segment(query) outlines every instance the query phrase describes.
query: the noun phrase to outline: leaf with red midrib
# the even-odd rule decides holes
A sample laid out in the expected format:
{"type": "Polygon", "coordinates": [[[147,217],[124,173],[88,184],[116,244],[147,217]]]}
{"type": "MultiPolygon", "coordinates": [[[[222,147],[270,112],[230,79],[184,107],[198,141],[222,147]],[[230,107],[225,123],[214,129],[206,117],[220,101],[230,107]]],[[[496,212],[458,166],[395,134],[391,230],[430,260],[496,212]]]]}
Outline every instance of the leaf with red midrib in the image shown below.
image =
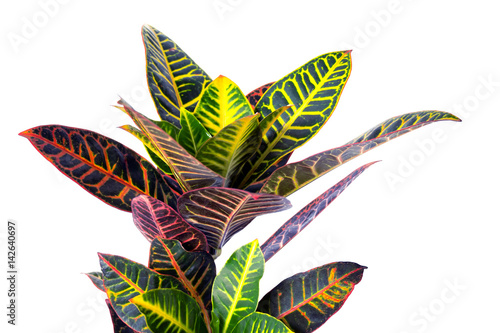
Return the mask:
{"type": "Polygon", "coordinates": [[[377,162],[371,162],[360,167],[352,172],[347,176],[308,204],[281,226],[261,247],[266,262],[296,236],[331,203],[362,173],[370,166],[377,162]]]}
{"type": "Polygon", "coordinates": [[[238,189],[217,187],[212,187],[193,190],[185,193],[178,199],[178,210],[185,220],[205,234],[210,247],[215,250],[219,250],[233,235],[240,231],[245,227],[257,216],[269,213],[281,211],[290,207],[290,203],[286,198],[274,195],[266,194],[257,194],[238,189]]]}
{"type": "Polygon", "coordinates": [[[354,289],[355,285],[361,281],[365,267],[351,262],[336,262],[312,269],[306,272],[297,274],[284,280],[263,297],[256,311],[267,313],[285,323],[294,333],[306,333],[313,332],[322,325],[341,308],[354,289]]]}
{"type": "Polygon", "coordinates": [[[211,297],[212,287],[216,274],[216,268],[214,260],[211,255],[203,251],[190,252],[185,250],[179,241],[156,238],[152,243],[150,251],[149,267],[160,274],[172,276],[180,281],[188,293],[199,305],[206,324],[210,325],[211,297]]]}
{"type": "Polygon", "coordinates": [[[151,242],[157,237],[168,239],[174,239],[180,241],[186,250],[191,251],[208,251],[208,245],[205,235],[200,231],[185,221],[174,209],[160,201],[148,196],[143,195],[135,198],[132,202],[132,214],[134,223],[144,236],[151,242]]]}
{"type": "Polygon", "coordinates": [[[43,156],[64,174],[97,198],[116,208],[126,211],[131,211],[131,200],[138,195],[145,194],[167,203],[172,207],[176,207],[176,195],[172,192],[160,173],[145,159],[129,148],[118,142],[95,132],[83,129],[58,125],[47,125],[33,128],[20,133],[21,136],[26,137],[43,156]]]}

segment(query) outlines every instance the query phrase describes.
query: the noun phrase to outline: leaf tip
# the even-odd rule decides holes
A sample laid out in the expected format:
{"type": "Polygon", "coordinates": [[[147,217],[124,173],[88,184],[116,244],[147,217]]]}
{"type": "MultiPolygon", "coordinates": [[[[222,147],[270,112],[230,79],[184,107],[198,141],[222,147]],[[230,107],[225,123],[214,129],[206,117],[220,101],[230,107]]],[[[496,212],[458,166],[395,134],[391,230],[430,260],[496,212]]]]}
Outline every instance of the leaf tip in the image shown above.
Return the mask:
{"type": "Polygon", "coordinates": [[[20,136],[24,137],[28,137],[29,135],[30,130],[28,129],[29,130],[25,130],[17,134],[20,136]]]}

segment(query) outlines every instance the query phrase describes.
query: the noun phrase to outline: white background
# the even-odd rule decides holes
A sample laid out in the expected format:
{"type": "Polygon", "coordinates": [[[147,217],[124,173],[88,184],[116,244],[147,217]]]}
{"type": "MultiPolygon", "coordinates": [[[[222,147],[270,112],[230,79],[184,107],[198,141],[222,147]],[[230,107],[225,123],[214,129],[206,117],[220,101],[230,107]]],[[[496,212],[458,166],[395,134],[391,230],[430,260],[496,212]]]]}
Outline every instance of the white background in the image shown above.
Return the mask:
{"type": "Polygon", "coordinates": [[[121,95],[142,113],[157,117],[146,89],[144,52],[141,37],[141,25],[151,24],[176,41],[213,79],[221,73],[234,81],[246,92],[281,77],[316,56],[330,51],[353,49],[353,70],[333,117],[310,143],[296,152],[295,160],[342,144],[389,117],[408,112],[436,109],[455,113],[463,119],[463,123],[440,122],[404,136],[370,152],[340,168],[290,198],[294,206],[291,210],[259,219],[230,242],[218,262],[219,267],[233,250],[257,237],[262,242],[293,213],[357,167],[374,160],[382,160],[359,177],[318,219],[268,263],[261,286],[264,293],[290,274],[333,261],[353,261],[369,267],[348,301],[318,332],[498,332],[499,297],[498,186],[498,154],[495,146],[500,100],[500,22],[494,1],[435,1],[427,0],[313,1],[259,0],[127,1],[31,0],[1,3],[0,14],[2,130],[1,135],[1,268],[6,271],[6,220],[18,221],[18,326],[6,325],[7,286],[5,277],[0,285],[1,325],[11,332],[71,333],[113,332],[101,295],[82,273],[100,269],[96,252],[120,255],[147,264],[148,243],[133,226],[130,214],[116,210],[94,198],[57,171],[18,132],[43,124],[60,124],[85,128],[112,137],[145,155],[140,143],[117,127],[132,122],[112,106],[121,95]]]}

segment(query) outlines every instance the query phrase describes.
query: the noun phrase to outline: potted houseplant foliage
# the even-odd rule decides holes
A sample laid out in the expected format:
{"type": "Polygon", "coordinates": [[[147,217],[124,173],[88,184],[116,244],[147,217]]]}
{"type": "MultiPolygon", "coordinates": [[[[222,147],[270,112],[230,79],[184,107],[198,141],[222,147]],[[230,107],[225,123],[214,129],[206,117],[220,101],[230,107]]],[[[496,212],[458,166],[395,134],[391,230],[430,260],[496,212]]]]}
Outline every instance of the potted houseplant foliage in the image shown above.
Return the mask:
{"type": "Polygon", "coordinates": [[[142,32],[146,53],[148,83],[160,120],[150,120],[122,99],[117,107],[129,115],[135,124],[121,127],[141,141],[156,166],[132,150],[112,139],[88,130],[58,125],[39,126],[19,133],[29,140],[40,153],[63,173],[97,198],[118,209],[131,212],[133,221],[140,231],[151,243],[149,263],[145,265],[115,255],[99,254],[101,271],[87,274],[96,286],[106,293],[115,332],[210,332],[214,333],[247,332],[313,332],[339,310],[362,277],[365,267],[351,262],[334,262],[287,278],[259,300],[259,280],[263,277],[264,264],[305,227],[372,163],[359,167],[299,211],[262,244],[256,240],[237,249],[217,275],[214,261],[230,238],[243,229],[257,216],[290,208],[290,204],[286,197],[344,163],[384,143],[425,125],[442,120],[460,121],[453,114],[437,111],[426,111],[404,114],[385,121],[343,145],[313,155],[301,161],[288,163],[291,154],[315,135],[334,111],[351,71],[351,51],[334,52],[318,56],[275,82],[266,84],[245,95],[234,82],[222,75],[213,80],[173,41],[152,26],[144,26],[142,32]]]}

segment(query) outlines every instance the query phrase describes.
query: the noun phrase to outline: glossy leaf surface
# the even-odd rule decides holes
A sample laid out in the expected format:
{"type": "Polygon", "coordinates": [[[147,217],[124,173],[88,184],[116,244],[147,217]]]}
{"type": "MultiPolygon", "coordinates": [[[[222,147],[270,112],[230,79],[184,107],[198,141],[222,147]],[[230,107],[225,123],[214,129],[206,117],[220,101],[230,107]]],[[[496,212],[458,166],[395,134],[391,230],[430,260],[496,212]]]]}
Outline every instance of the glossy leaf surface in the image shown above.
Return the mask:
{"type": "Polygon", "coordinates": [[[225,182],[222,177],[205,166],[192,156],[170,136],[149,119],[140,113],[136,111],[124,101],[120,99],[119,103],[123,105],[126,111],[136,124],[149,138],[160,154],[160,157],[166,162],[182,189],[186,191],[197,188],[215,186],[219,186],[225,182]]]}
{"type": "Polygon", "coordinates": [[[302,145],[314,136],[329,118],[336,107],[339,98],[349,76],[351,67],[350,52],[334,52],[317,57],[278,81],[267,90],[259,101],[255,108],[255,113],[260,112],[264,118],[276,110],[286,106],[291,105],[273,124],[267,132],[263,132],[263,140],[259,149],[246,166],[243,173],[245,177],[240,181],[241,187],[246,187],[255,180],[279,159],[302,145]]]}
{"type": "Polygon", "coordinates": [[[148,241],[152,242],[157,237],[168,239],[172,239],[180,241],[186,250],[191,251],[208,251],[208,244],[205,235],[200,231],[189,224],[173,209],[169,206],[155,199],[148,196],[138,196],[132,202],[132,215],[134,223],[148,241]]]}
{"type": "Polygon", "coordinates": [[[142,30],[143,40],[146,53],[146,57],[147,75],[149,88],[155,104],[161,119],[165,120],[180,128],[180,109],[184,108],[192,112],[196,106],[202,91],[211,81],[210,77],[173,41],[155,28],[145,25],[142,30]]]}
{"type": "Polygon", "coordinates": [[[410,113],[391,118],[359,136],[340,147],[321,152],[296,163],[291,163],[275,171],[269,178],[261,190],[262,193],[270,193],[287,196],[311,182],[346,162],[380,145],[423,126],[438,121],[446,120],[461,121],[456,117],[449,113],[437,111],[421,111],[423,112],[410,113]]]}
{"type": "Polygon", "coordinates": [[[202,146],[196,157],[203,164],[220,175],[225,178],[224,187],[230,187],[232,180],[245,162],[252,156],[260,144],[261,140],[261,133],[259,128],[258,115],[251,115],[237,120],[225,127],[202,146]]]}
{"type": "Polygon", "coordinates": [[[192,298],[196,300],[204,316],[205,323],[209,326],[210,322],[209,313],[212,307],[211,302],[211,295],[212,287],[216,274],[216,269],[214,260],[211,255],[206,252],[187,252],[178,241],[157,238],[152,242],[150,252],[149,267],[160,274],[173,276],[181,282],[184,288],[192,298]]]}
{"type": "Polygon", "coordinates": [[[252,107],[253,108],[254,108],[260,99],[267,90],[271,87],[274,82],[270,82],[255,89],[246,95],[246,97],[252,107]]]}
{"type": "Polygon", "coordinates": [[[58,125],[46,125],[32,128],[19,134],[26,137],[43,156],[64,174],[97,198],[116,208],[126,211],[131,211],[131,200],[138,195],[145,194],[167,203],[172,207],[176,207],[176,197],[164,181],[161,174],[145,159],[127,147],[112,139],[88,130],[58,125]]]}
{"type": "Polygon", "coordinates": [[[182,128],[179,133],[178,139],[176,141],[186,149],[192,156],[196,156],[201,147],[207,140],[211,138],[210,134],[194,115],[191,112],[181,108],[181,118],[180,120],[182,128]]]}
{"type": "Polygon", "coordinates": [[[254,113],[252,108],[245,96],[237,85],[229,79],[223,76],[220,76],[208,85],[204,91],[196,108],[194,114],[207,130],[213,135],[215,135],[226,126],[243,117],[253,115],[254,113]]]}
{"type": "Polygon", "coordinates": [[[205,234],[210,247],[216,250],[221,248],[232,236],[244,228],[256,217],[260,215],[280,211],[290,207],[289,201],[285,198],[278,196],[266,194],[256,194],[241,190],[226,188],[204,188],[184,193],[179,199],[178,204],[178,210],[185,220],[205,234]]]}
{"type": "Polygon", "coordinates": [[[351,262],[337,262],[318,267],[306,272],[297,274],[283,281],[265,295],[259,303],[258,311],[266,313],[282,321],[293,331],[297,333],[307,333],[312,332],[322,325],[341,308],[353,290],[355,285],[361,281],[365,267],[351,262]]]}
{"type": "Polygon", "coordinates": [[[280,321],[273,317],[267,314],[256,312],[254,312],[240,320],[231,333],[294,333],[289,330],[287,326],[280,321]]]}
{"type": "Polygon", "coordinates": [[[279,228],[261,247],[266,262],[280,250],[298,234],[313,220],[334,200],[362,173],[375,162],[371,162],[357,169],[308,204],[279,228]]]}
{"type": "Polygon", "coordinates": [[[186,294],[180,291],[172,289],[161,289],[157,290],[151,290],[132,299],[131,302],[136,305],[145,317],[148,325],[153,333],[207,333],[208,331],[204,323],[200,310],[196,301],[186,294]]]}
{"type": "Polygon", "coordinates": [[[214,331],[221,333],[231,332],[238,322],[243,318],[255,311],[257,307],[259,294],[259,282],[263,275],[264,269],[264,260],[257,240],[241,247],[232,254],[216,278],[213,287],[213,308],[212,317],[216,317],[214,331]]]}
{"type": "Polygon", "coordinates": [[[101,267],[104,277],[104,285],[109,299],[118,316],[129,326],[137,331],[146,332],[151,332],[146,325],[145,317],[140,313],[136,306],[131,303],[130,299],[149,290],[164,288],[171,288],[183,290],[182,284],[174,277],[161,275],[138,263],[122,257],[104,254],[99,254],[101,267]]]}

